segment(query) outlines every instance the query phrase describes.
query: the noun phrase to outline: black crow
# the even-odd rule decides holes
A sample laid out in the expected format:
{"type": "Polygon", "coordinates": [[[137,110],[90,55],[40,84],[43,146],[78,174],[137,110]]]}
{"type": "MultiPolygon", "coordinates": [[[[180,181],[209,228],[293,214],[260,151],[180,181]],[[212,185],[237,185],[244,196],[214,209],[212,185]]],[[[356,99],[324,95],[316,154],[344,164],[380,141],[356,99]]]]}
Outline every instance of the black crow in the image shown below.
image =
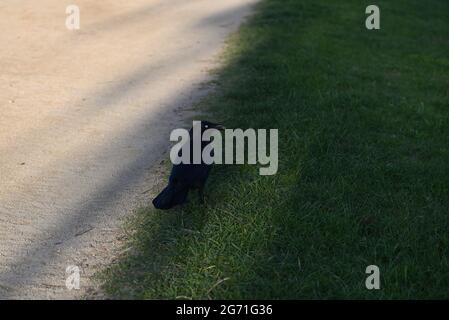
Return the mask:
{"type": "MultiPolygon", "coordinates": [[[[193,128],[191,128],[189,132],[190,136],[190,164],[174,164],[171,171],[168,185],[153,201],[153,205],[158,209],[166,210],[186,202],[188,193],[190,189],[198,189],[200,201],[204,204],[204,188],[211,169],[211,165],[204,164],[201,158],[201,164],[193,164],[193,128]]],[[[201,137],[205,130],[212,128],[220,130],[225,129],[222,125],[213,123],[206,121],[201,121],[201,137]]],[[[201,153],[203,149],[209,142],[205,142],[201,141],[201,153]]]]}

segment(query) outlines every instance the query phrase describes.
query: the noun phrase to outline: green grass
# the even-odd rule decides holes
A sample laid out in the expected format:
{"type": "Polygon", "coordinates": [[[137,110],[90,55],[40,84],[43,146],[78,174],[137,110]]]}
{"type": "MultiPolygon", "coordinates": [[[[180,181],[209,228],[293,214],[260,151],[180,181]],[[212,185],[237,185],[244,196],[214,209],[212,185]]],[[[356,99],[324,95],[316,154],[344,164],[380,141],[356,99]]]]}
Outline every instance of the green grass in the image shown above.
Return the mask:
{"type": "Polygon", "coordinates": [[[214,168],[207,190],[208,202],[204,207],[197,205],[195,194],[187,207],[168,213],[145,208],[129,224],[131,250],[103,274],[106,291],[114,298],[186,298],[237,299],[346,298],[379,299],[415,298],[449,298],[449,1],[422,1],[416,0],[376,1],[381,10],[381,31],[368,31],[365,27],[365,11],[368,1],[266,0],[258,6],[256,14],[231,40],[225,59],[225,67],[219,71],[218,93],[203,102],[203,107],[214,113],[212,120],[222,121],[229,128],[279,128],[279,170],[276,176],[259,176],[257,166],[219,166],[214,168]],[[373,263],[381,269],[381,291],[368,291],[365,287],[365,268],[373,263]]]}

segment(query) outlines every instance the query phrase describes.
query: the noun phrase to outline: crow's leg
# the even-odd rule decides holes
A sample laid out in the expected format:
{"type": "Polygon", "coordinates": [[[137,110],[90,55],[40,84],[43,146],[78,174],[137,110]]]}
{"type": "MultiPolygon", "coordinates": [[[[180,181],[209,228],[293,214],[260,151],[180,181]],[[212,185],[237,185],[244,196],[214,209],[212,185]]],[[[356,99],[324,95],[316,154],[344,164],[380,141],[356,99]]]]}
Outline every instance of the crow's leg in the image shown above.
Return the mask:
{"type": "Polygon", "coordinates": [[[199,197],[200,203],[200,204],[204,204],[205,202],[204,189],[204,185],[202,186],[200,186],[198,190],[199,197]]]}

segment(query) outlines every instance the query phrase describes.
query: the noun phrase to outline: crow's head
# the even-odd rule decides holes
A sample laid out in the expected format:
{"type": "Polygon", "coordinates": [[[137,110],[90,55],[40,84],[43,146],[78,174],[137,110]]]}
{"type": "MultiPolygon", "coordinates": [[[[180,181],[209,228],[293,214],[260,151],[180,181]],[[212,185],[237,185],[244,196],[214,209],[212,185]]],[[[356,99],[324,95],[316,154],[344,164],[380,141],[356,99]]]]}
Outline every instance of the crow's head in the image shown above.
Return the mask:
{"type": "Polygon", "coordinates": [[[204,131],[208,129],[212,129],[223,130],[226,128],[221,124],[214,123],[207,121],[201,121],[202,131],[204,131]]]}
{"type": "MultiPolygon", "coordinates": [[[[201,133],[202,133],[208,129],[214,129],[221,130],[225,130],[225,128],[223,125],[207,121],[201,121],[201,133]]],[[[190,131],[191,132],[193,131],[193,127],[190,131]]]]}

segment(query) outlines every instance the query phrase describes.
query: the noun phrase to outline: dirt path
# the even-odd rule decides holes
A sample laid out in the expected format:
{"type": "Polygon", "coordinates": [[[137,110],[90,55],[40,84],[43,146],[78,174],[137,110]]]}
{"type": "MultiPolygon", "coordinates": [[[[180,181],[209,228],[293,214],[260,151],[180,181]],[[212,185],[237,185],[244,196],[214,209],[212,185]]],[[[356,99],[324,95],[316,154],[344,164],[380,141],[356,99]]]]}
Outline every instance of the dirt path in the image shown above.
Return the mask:
{"type": "Polygon", "coordinates": [[[167,149],[170,130],[181,125],[187,116],[189,105],[205,92],[201,84],[208,79],[207,70],[212,67],[227,35],[237,28],[256,0],[134,0],[74,1],[46,0],[3,0],[0,4],[0,130],[0,298],[77,298],[92,290],[93,284],[88,278],[115,255],[119,242],[117,237],[121,219],[138,206],[149,203],[151,199],[141,194],[155,183],[152,171],[167,149]],[[81,30],[70,31],[65,28],[65,6],[75,3],[81,8],[81,30]],[[69,264],[81,267],[81,289],[69,291],[65,288],[66,268],[69,264]]]}

